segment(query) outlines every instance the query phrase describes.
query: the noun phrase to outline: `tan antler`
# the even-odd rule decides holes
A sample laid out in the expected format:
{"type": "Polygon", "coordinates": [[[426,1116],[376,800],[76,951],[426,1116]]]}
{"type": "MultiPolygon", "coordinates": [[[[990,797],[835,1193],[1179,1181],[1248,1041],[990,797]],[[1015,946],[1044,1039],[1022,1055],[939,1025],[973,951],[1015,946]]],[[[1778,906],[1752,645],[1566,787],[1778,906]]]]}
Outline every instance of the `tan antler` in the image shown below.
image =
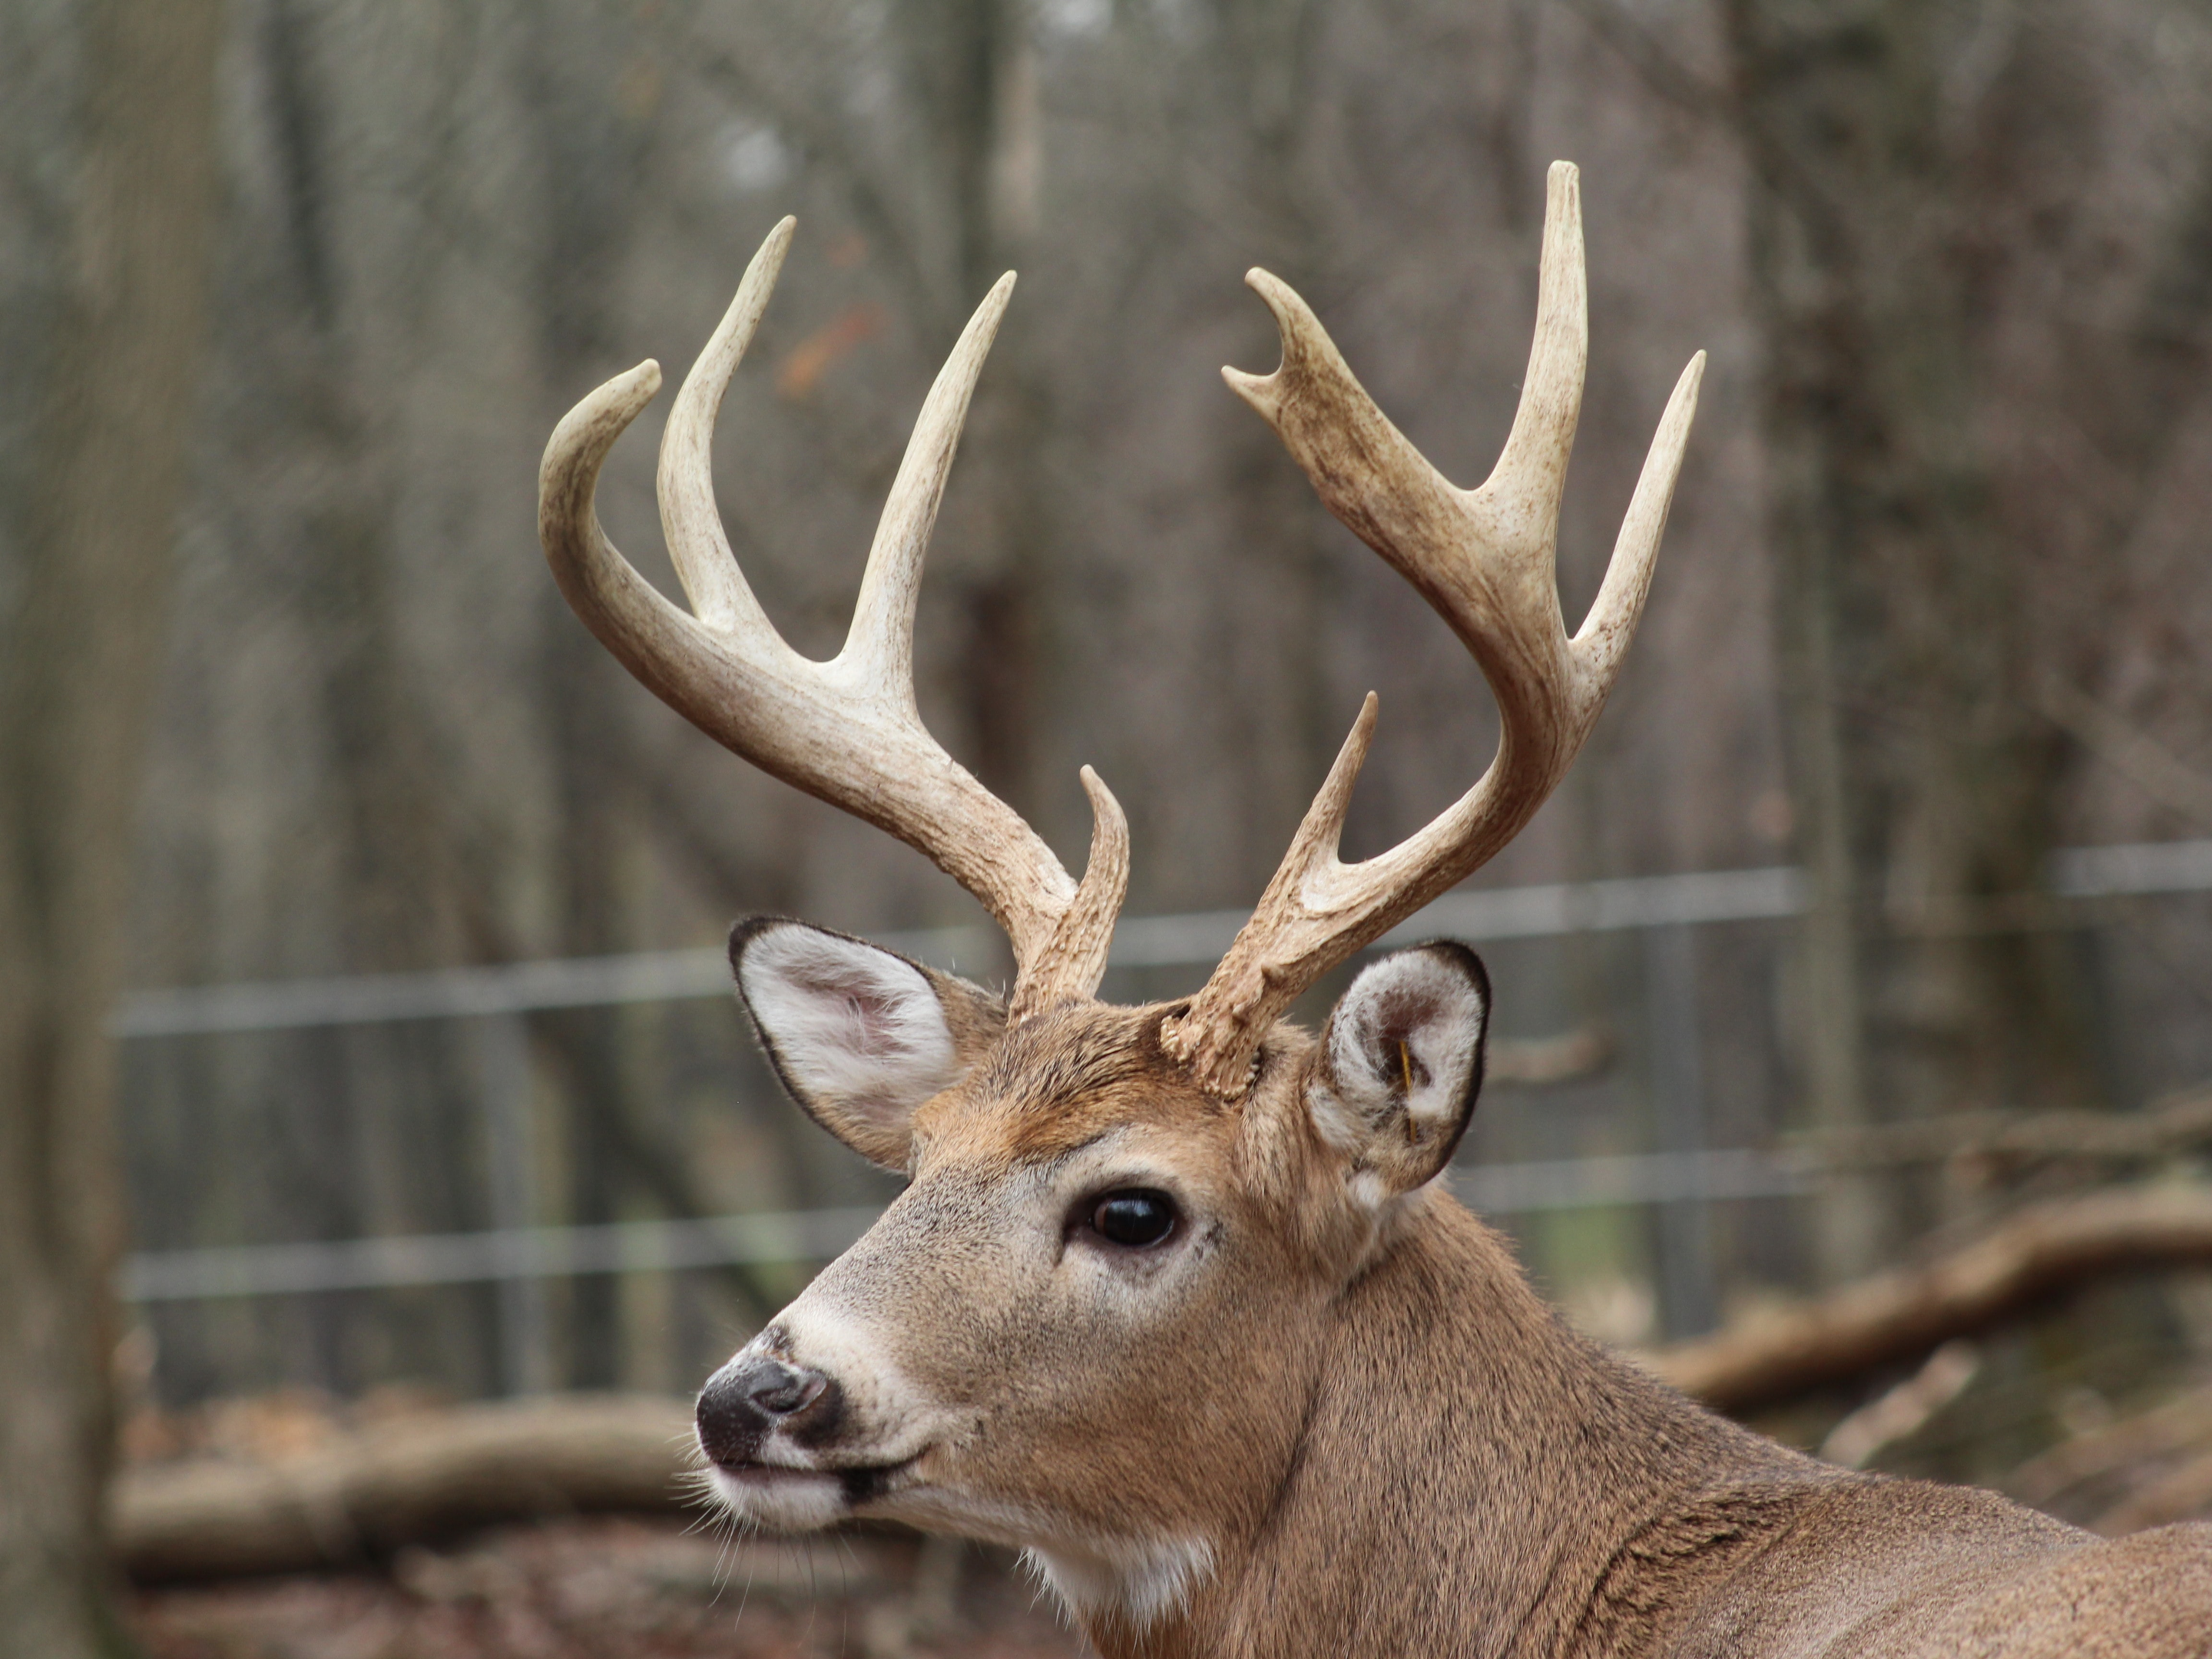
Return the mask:
{"type": "Polygon", "coordinates": [[[991,290],[963,331],[927,398],[880,520],[846,643],[836,659],[818,663],[793,651],[766,617],[732,556],[714,498],[709,447],[721,398],[763,312],[789,245],[794,221],[783,220],[750,264],[732,304],[678,392],[661,446],[658,489],[665,540],[694,615],[671,604],[613,548],[596,517],[595,483],[611,447],[659,389],[659,368],[650,361],[600,386],[562,419],[548,444],[540,472],[540,536],[560,588],[579,617],[638,679],[694,724],[764,770],[908,842],[977,897],[1010,937],[1018,966],[1012,1018],[1096,992],[1127,878],[1127,830],[1119,805],[1088,767],[1081,775],[1095,814],[1090,861],[1079,888],[1036,833],[938,745],[920,720],[912,682],[912,632],[923,559],[970,397],[1014,284],[1011,272],[991,290]]]}
{"type": "Polygon", "coordinates": [[[1377,703],[1371,693],[1255,914],[1188,1011],[1167,1023],[1165,1041],[1217,1095],[1241,1095],[1268,1026],[1322,974],[1465,878],[1510,841],[1560,781],[1601,709],[1641,613],[1689,429],[1705,358],[1699,352],[1682,374],[1659,426],[1600,592],[1579,633],[1565,635],[1553,564],[1559,503],[1579,410],[1588,341],[1577,170],[1559,162],[1550,170],[1534,340],[1513,428],[1492,476],[1472,493],[1451,486],[1379,411],[1306,305],[1280,281],[1256,270],[1247,279],[1276,315],[1283,342],[1282,367],[1266,378],[1224,370],[1230,385],[1271,422],[1328,508],[1419,590],[1474,655],[1499,705],[1502,734],[1492,765],[1465,796],[1407,841],[1376,858],[1347,866],[1337,856],[1345,814],[1374,728],[1377,703]]]}

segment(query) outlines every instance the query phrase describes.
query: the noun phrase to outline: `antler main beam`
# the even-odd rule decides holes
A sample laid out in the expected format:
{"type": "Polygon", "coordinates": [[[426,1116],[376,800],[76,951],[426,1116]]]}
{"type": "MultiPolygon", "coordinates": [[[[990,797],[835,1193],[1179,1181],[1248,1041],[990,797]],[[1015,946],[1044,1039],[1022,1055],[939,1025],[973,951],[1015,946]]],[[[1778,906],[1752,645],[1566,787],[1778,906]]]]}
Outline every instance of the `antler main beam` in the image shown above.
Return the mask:
{"type": "Polygon", "coordinates": [[[1413,585],[1460,636],[1483,671],[1501,711],[1500,744],[1492,766],[1462,798],[1407,841],[1376,858],[1347,866],[1337,857],[1344,818],[1377,717],[1371,693],[1255,914],[1188,1011],[1168,1024],[1166,1042],[1218,1096],[1242,1094],[1268,1026],[1320,975],[1471,873],[1513,837],[1561,781],[1603,706],[1643,610],[1694,410],[1705,354],[1694,356],[1679,380],[1652,444],[1602,586],[1579,632],[1566,636],[1556,586],[1555,550],[1560,501],[1579,411],[1587,353],[1587,307],[1577,170],[1562,161],[1549,172],[1535,336],[1514,425],[1491,478],[1470,493],[1447,482],[1378,410],[1304,301],[1275,277],[1255,269],[1247,280],[1276,316],[1284,345],[1282,366],[1264,378],[1224,369],[1228,383],[1272,424],[1330,510],[1413,585]]]}
{"type": "Polygon", "coordinates": [[[975,895],[1008,934],[1018,966],[1012,1017],[1096,992],[1127,877],[1127,831],[1119,805],[1087,767],[1082,777],[1095,813],[1091,860],[1079,889],[1039,836],[943,750],[922,726],[913,692],[913,627],[922,564],[967,409],[1014,283],[1011,273],[994,287],[966,327],[927,397],[878,525],[847,641],[836,658],[819,663],[793,652],[767,618],[733,557],[714,501],[710,461],[712,432],[724,393],[763,314],[789,246],[794,222],[787,217],[771,234],[750,265],[727,313],[679,390],[661,447],[658,488],[664,531],[691,614],[670,603],[612,547],[595,514],[596,480],[614,443],[659,389],[659,368],[650,360],[597,389],[558,423],[540,466],[540,536],[557,582],[576,614],[638,679],[695,725],[764,770],[908,842],[975,895]]]}

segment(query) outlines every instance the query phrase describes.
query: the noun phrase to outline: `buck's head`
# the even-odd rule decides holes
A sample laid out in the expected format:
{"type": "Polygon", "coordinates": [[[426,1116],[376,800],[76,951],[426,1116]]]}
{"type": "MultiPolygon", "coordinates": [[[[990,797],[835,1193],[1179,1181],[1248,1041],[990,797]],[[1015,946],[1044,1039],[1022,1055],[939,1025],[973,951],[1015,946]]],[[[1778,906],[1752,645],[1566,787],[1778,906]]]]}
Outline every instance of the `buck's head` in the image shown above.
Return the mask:
{"type": "Polygon", "coordinates": [[[1440,943],[1387,957],[1358,975],[1316,1038],[1280,1018],[1304,989],[1472,872],[1514,835],[1562,777],[1603,702],[1642,608],[1693,405],[1701,356],[1676,386],[1590,616],[1571,639],[1559,615],[1553,544],[1584,368],[1585,302],[1576,176],[1559,163],[1551,178],[1535,340],[1512,434],[1490,481],[1465,493],[1439,477],[1373,405],[1304,302],[1264,272],[1248,278],[1277,316],[1285,357],[1275,374],[1228,379],[1275,428],[1332,510],[1415,584],[1471,649],[1500,704],[1498,757],[1463,798],[1395,849],[1355,866],[1338,860],[1338,836],[1376,715],[1371,695],[1255,911],[1206,985],[1187,1003],[1124,1009],[1095,1002],[1127,876],[1127,826],[1110,793],[1085,769],[1096,828],[1079,885],[1030,827],[948,757],[921,725],[911,688],[911,628],[922,556],[970,393],[1012,287],[1003,279],[973,318],[928,397],[885,509],[844,650],[828,664],[798,657],[769,623],[728,552],[708,476],[712,421],[788,246],[789,220],[771,235],[678,396],[662,447],[659,495],[672,558],[696,616],[666,602],[608,544],[592,506],[600,463],[659,384],[651,362],[599,388],[556,429],[541,475],[541,532],[558,581],[581,617],[641,680],[696,724],[766,769],[908,840],[974,892],[1009,934],[1018,972],[1006,1000],[856,940],[792,921],[750,923],[732,943],[741,994],[789,1091],[832,1134],[910,1183],[875,1227],[712,1379],[700,1401],[699,1431],[714,1492],[740,1517],[789,1528],[879,1515],[1036,1549],[1073,1601],[1108,1599],[1139,1618],[1173,1597],[1225,1532],[1252,1521],[1288,1458],[1334,1299],[1419,1212],[1464,1129],[1480,1084],[1489,987],[1472,951],[1440,943]]]}
{"type": "Polygon", "coordinates": [[[1279,1024],[1261,1046],[1250,1085],[1232,1103],[1206,1090],[1162,1034],[1176,1009],[1069,1002],[1006,1026],[1002,1005],[979,989],[864,944],[793,921],[741,928],[733,948],[743,997],[787,1088],[817,1121],[857,1152],[910,1181],[880,1222],[708,1382],[698,1417],[716,1488],[740,1514],[778,1526],[815,1526],[859,1510],[1040,1549],[1059,1576],[1163,1548],[1170,1565],[1203,1547],[1231,1508],[1256,1504],[1280,1475],[1297,1426],[1304,1333],[1451,1156],[1479,1088],[1488,989],[1479,959],[1453,944],[1407,951],[1368,969],[1344,996],[1321,1040],[1279,1024]]]}

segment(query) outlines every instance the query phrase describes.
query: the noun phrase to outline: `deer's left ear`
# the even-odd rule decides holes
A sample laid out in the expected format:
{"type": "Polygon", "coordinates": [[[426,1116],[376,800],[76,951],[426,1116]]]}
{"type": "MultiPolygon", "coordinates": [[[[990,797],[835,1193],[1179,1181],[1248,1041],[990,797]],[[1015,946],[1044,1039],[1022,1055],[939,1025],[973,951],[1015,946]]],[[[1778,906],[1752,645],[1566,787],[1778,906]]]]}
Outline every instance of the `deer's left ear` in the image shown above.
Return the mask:
{"type": "Polygon", "coordinates": [[[1437,941],[1394,954],[1362,971],[1331,1013],[1308,1095],[1308,1108],[1322,1136],[1350,1157],[1355,1187],[1375,1201],[1411,1191],[1441,1173],[1463,1135],[1480,1087],[1491,992],[1486,970],[1475,952],[1456,943],[1437,941]]]}

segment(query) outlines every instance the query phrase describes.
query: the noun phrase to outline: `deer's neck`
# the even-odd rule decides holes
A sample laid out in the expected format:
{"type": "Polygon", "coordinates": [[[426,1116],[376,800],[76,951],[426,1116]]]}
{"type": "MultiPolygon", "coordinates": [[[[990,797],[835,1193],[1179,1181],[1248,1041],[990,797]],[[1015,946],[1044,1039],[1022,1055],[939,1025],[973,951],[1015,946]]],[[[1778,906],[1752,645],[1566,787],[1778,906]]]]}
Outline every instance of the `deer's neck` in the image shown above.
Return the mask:
{"type": "Polygon", "coordinates": [[[1389,1255],[1343,1294],[1313,1378],[1306,1429],[1273,1505],[1252,1535],[1224,1542],[1208,1579],[1176,1613],[1142,1631],[1092,1630],[1107,1659],[1170,1659],[1170,1656],[1518,1654],[1607,1651],[1606,1607],[1657,1588],[1637,1582],[1652,1544],[1669,1593],[1784,1518],[1834,1476],[1819,1465],[1701,1410],[1567,1331],[1535,1295],[1501,1240],[1455,1203],[1439,1200],[1389,1255]]]}

